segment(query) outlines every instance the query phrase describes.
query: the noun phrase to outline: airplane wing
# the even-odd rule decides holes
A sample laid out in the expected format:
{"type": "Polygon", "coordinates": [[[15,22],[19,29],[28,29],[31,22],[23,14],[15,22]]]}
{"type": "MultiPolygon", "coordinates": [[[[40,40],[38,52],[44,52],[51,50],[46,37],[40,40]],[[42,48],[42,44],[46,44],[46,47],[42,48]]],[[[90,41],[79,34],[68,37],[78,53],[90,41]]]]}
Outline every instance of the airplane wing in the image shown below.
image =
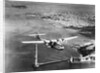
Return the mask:
{"type": "MultiPolygon", "coordinates": [[[[57,42],[58,44],[62,44],[67,43],[67,41],[77,38],[79,37],[77,36],[72,36],[74,37],[63,38],[57,39],[45,40],[44,41],[44,42],[48,42],[47,43],[51,41],[53,42],[57,42]]],[[[42,41],[43,41],[43,40],[42,39],[42,41]]]]}
{"type": "Polygon", "coordinates": [[[29,44],[41,44],[45,42],[43,41],[22,41],[22,43],[29,44]]]}
{"type": "Polygon", "coordinates": [[[29,44],[38,44],[47,43],[51,41],[49,40],[41,39],[43,40],[35,41],[22,41],[22,43],[29,44]]]}
{"type": "Polygon", "coordinates": [[[70,40],[77,38],[79,37],[77,36],[72,36],[74,37],[63,38],[57,39],[53,39],[50,41],[57,42],[64,42],[70,40]]]}
{"type": "Polygon", "coordinates": [[[41,44],[46,42],[47,43],[51,41],[54,42],[58,42],[62,43],[66,41],[74,39],[78,37],[79,36],[75,36],[73,37],[65,38],[61,39],[57,39],[47,40],[43,39],[39,41],[22,41],[22,43],[31,44],[41,44]]]}
{"type": "Polygon", "coordinates": [[[78,36],[74,36],[72,37],[64,38],[61,40],[66,41],[71,40],[77,38],[78,38],[78,36]]]}

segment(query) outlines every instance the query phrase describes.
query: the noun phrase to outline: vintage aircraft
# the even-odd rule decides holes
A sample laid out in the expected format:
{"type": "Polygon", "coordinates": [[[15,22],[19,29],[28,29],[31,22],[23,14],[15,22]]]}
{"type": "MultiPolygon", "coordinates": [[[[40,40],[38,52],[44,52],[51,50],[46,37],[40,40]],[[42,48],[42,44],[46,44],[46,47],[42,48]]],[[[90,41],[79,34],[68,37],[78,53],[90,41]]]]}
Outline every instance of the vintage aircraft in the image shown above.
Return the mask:
{"type": "Polygon", "coordinates": [[[70,37],[66,38],[54,39],[49,40],[43,39],[40,38],[41,35],[45,35],[46,34],[41,34],[35,33],[37,34],[29,34],[28,36],[36,37],[38,40],[36,41],[22,41],[22,43],[31,44],[40,44],[44,43],[47,47],[52,48],[59,50],[63,50],[64,48],[63,44],[68,42],[68,41],[79,37],[77,36],[70,37]]]}
{"type": "Polygon", "coordinates": [[[84,44],[79,46],[79,47],[76,48],[77,50],[81,55],[82,56],[84,57],[95,52],[95,44],[93,40],[92,41],[85,43],[84,44]]]}
{"type": "MultiPolygon", "coordinates": [[[[46,46],[47,44],[47,47],[52,48],[59,50],[64,50],[63,42],[64,43],[65,43],[69,40],[71,40],[77,38],[79,36],[77,36],[66,38],[61,39],[63,38],[60,39],[56,39],[48,40],[39,38],[41,37],[39,36],[44,35],[46,34],[41,34],[38,33],[34,34],[30,34],[27,36],[31,36],[36,38],[38,40],[36,41],[22,41],[22,43],[27,44],[35,44],[35,56],[34,54],[35,58],[35,63],[33,65],[34,68],[36,68],[40,66],[40,65],[44,65],[44,63],[42,64],[38,63],[38,44],[43,44],[43,42],[46,46]]],[[[50,63],[52,63],[51,61],[50,63]]]]}
{"type": "Polygon", "coordinates": [[[86,63],[91,62],[95,62],[95,44],[93,40],[92,41],[85,43],[84,44],[79,46],[79,47],[76,48],[78,52],[80,55],[80,57],[71,57],[70,60],[71,63],[81,63],[79,62],[83,63],[86,62],[84,63],[88,62],[86,63]]]}

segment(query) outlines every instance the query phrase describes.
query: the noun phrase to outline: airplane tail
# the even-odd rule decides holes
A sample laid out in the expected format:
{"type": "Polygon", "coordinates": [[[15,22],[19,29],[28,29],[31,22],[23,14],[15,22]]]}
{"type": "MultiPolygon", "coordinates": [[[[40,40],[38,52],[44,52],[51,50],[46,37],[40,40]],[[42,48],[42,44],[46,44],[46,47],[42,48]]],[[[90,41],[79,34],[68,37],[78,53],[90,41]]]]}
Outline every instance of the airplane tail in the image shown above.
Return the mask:
{"type": "Polygon", "coordinates": [[[38,39],[41,40],[40,36],[45,35],[44,33],[37,33],[33,34],[29,34],[27,35],[38,39]]]}

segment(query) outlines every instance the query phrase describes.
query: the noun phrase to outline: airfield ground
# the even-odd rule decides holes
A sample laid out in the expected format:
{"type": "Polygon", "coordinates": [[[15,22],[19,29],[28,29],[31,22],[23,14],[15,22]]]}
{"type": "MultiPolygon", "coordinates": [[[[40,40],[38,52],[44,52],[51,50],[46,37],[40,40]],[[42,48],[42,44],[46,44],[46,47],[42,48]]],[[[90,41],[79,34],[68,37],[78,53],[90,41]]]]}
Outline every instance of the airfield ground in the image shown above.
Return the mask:
{"type": "MultiPolygon", "coordinates": [[[[18,32],[14,31],[15,30],[11,28],[13,27],[12,26],[8,26],[8,29],[6,28],[8,31],[6,33],[5,44],[6,42],[5,52],[6,60],[5,58],[6,64],[6,70],[9,71],[31,71],[35,69],[32,68],[32,64],[34,64],[34,46],[35,48],[34,44],[22,44],[21,41],[28,40],[36,40],[32,37],[26,36],[26,34],[32,33],[32,29],[33,29],[33,33],[34,33],[34,29],[35,28],[31,27],[28,29],[27,29],[21,25],[21,20],[19,21],[11,21],[11,23],[8,24],[13,24],[16,25],[13,28],[17,28],[18,25],[18,29],[22,29],[18,32]],[[31,29],[31,32],[30,32],[25,33],[26,31],[26,30],[30,31],[31,29]],[[24,33],[25,34],[21,33],[24,32],[24,33]],[[25,32],[23,31],[24,30],[25,30],[25,32]],[[12,23],[13,22],[15,23],[12,23]],[[19,34],[16,34],[17,33],[19,34]]],[[[62,60],[68,58],[72,57],[70,56],[77,57],[79,56],[79,53],[72,47],[76,44],[82,44],[82,43],[90,41],[91,39],[85,37],[80,35],[76,32],[76,33],[74,32],[75,37],[76,35],[79,36],[79,37],[73,40],[69,41],[67,45],[65,45],[65,50],[61,51],[56,50],[51,48],[49,48],[43,44],[38,45],[39,57],[39,62],[42,63],[52,61],[58,60],[62,60]]],[[[40,37],[47,39],[53,39],[51,38],[55,39],[59,38],[63,36],[64,37],[68,37],[72,36],[73,32],[72,33],[70,28],[68,32],[68,28],[64,33],[64,30],[60,28],[59,29],[58,31],[54,31],[50,30],[52,31],[44,30],[47,32],[44,32],[41,25],[41,29],[43,30],[43,33],[46,33],[46,35],[40,37]]],[[[65,62],[59,63],[57,63],[57,67],[55,63],[52,68],[52,63],[50,66],[51,71],[53,68],[56,69],[63,69],[63,68],[65,69],[70,68],[68,62],[66,65],[66,60],[65,62]],[[64,64],[64,68],[63,66],[64,64]]],[[[48,69],[49,71],[49,68],[45,65],[42,69],[40,66],[39,70],[43,70],[48,69]]],[[[35,26],[34,24],[34,20],[33,23],[34,27],[35,26]]],[[[50,26],[48,25],[44,23],[45,25],[50,26]]],[[[51,28],[49,27],[48,27],[49,29],[51,28]]],[[[80,65],[79,68],[81,68],[80,65]]],[[[9,23],[5,24],[7,25],[7,24],[9,23]]],[[[76,66],[75,68],[77,68],[76,66]]],[[[39,24],[38,25],[39,27],[39,24]]]]}

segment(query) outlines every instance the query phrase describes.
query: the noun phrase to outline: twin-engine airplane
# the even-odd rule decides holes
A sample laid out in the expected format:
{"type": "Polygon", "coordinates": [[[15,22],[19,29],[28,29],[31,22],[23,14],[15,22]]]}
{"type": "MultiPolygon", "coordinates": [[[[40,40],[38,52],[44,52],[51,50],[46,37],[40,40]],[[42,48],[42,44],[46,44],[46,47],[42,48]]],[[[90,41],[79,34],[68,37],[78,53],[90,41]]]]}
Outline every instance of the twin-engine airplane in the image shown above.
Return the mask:
{"type": "Polygon", "coordinates": [[[39,37],[42,35],[46,35],[44,34],[40,34],[36,33],[38,34],[29,34],[28,36],[36,37],[38,40],[36,41],[22,41],[22,43],[31,44],[42,44],[43,43],[50,48],[53,48],[59,50],[63,50],[64,48],[63,44],[67,43],[68,41],[74,39],[78,37],[79,36],[75,36],[66,38],[54,39],[50,40],[42,39],[39,37]]]}
{"type": "MultiPolygon", "coordinates": [[[[46,34],[41,34],[38,33],[34,34],[30,34],[27,36],[31,36],[36,38],[38,40],[36,41],[22,41],[22,43],[27,44],[35,44],[35,56],[34,54],[35,58],[35,63],[33,65],[34,68],[36,68],[40,66],[40,65],[47,64],[45,63],[38,63],[38,44],[45,44],[47,47],[52,48],[59,50],[64,50],[64,48],[63,44],[67,42],[69,40],[71,40],[77,38],[78,36],[71,37],[67,38],[53,39],[52,40],[42,39],[40,37],[41,35],[45,35],[46,34]]],[[[53,62],[48,62],[51,63],[53,62]]]]}
{"type": "Polygon", "coordinates": [[[80,55],[80,57],[71,57],[70,60],[71,63],[77,63],[81,62],[82,63],[87,62],[85,63],[91,62],[95,62],[95,41],[93,40],[89,41],[91,42],[84,43],[84,44],[79,46],[78,48],[78,46],[76,47],[77,51],[80,55]]]}

